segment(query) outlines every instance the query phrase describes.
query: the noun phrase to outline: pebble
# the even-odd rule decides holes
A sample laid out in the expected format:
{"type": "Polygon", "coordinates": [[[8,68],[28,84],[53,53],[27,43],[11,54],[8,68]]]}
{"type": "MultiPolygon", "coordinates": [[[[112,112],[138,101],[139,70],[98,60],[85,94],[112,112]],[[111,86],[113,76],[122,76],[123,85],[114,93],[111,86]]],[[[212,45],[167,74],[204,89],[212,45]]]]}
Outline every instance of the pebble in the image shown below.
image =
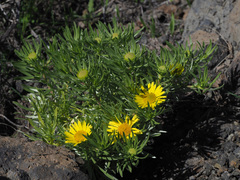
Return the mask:
{"type": "Polygon", "coordinates": [[[239,159],[240,157],[240,147],[236,148],[233,152],[239,159]]]}
{"type": "Polygon", "coordinates": [[[222,166],[224,166],[225,165],[227,161],[227,157],[226,154],[222,154],[224,155],[220,156],[219,160],[218,158],[218,163],[222,166]]]}
{"type": "Polygon", "coordinates": [[[236,148],[236,144],[234,142],[230,141],[229,142],[225,142],[223,146],[224,152],[225,152],[229,153],[234,151],[236,148]]]}
{"type": "Polygon", "coordinates": [[[221,176],[224,180],[228,180],[230,176],[231,175],[227,172],[229,171],[224,171],[221,176]]]}
{"type": "Polygon", "coordinates": [[[239,169],[235,169],[232,173],[232,176],[237,177],[237,175],[240,179],[240,170],[239,169]]]}
{"type": "Polygon", "coordinates": [[[205,171],[202,173],[204,174],[208,176],[209,176],[213,168],[212,165],[211,166],[208,162],[205,166],[205,171]]]}

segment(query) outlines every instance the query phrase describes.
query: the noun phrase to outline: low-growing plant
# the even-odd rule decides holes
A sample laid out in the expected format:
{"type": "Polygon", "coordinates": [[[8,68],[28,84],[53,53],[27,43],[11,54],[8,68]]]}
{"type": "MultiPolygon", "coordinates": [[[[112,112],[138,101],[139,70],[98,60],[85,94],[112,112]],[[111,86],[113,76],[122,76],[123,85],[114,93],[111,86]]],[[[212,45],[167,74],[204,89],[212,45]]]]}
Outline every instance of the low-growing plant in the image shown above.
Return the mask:
{"type": "Polygon", "coordinates": [[[208,91],[212,91],[217,90],[223,87],[223,85],[219,87],[215,88],[212,88],[213,85],[219,77],[221,73],[218,74],[212,81],[211,83],[210,79],[211,79],[208,75],[208,68],[205,66],[203,71],[199,66],[198,71],[198,75],[197,77],[194,73],[193,76],[195,77],[196,83],[195,83],[191,86],[189,86],[199,94],[203,94],[207,92],[208,91]]]}
{"type": "MultiPolygon", "coordinates": [[[[25,43],[21,50],[15,52],[21,60],[13,65],[24,74],[22,80],[41,83],[41,87],[23,86],[30,93],[24,97],[29,103],[27,119],[34,129],[26,135],[33,139],[38,139],[57,146],[64,145],[75,152],[85,160],[88,173],[92,179],[96,179],[101,174],[111,179],[115,179],[116,174],[123,176],[125,168],[131,172],[133,166],[137,166],[139,160],[146,158],[149,154],[145,151],[149,139],[160,135],[163,131],[157,128],[159,123],[158,117],[164,114],[173,101],[178,100],[181,93],[190,90],[192,79],[197,77],[199,67],[206,67],[211,58],[212,53],[217,49],[210,44],[206,49],[200,45],[197,50],[192,50],[192,44],[174,46],[168,43],[168,48],[162,48],[159,57],[155,51],[151,51],[139,45],[137,37],[140,31],[134,32],[134,26],[123,27],[113,20],[113,25],[106,25],[100,22],[96,25],[97,29],[93,29],[89,25],[89,31],[81,29],[75,25],[71,28],[66,27],[62,36],[56,34],[48,45],[42,43],[25,43]]],[[[201,88],[203,86],[194,85],[194,90],[201,88]]],[[[206,81],[205,76],[198,76],[206,81]]]]}

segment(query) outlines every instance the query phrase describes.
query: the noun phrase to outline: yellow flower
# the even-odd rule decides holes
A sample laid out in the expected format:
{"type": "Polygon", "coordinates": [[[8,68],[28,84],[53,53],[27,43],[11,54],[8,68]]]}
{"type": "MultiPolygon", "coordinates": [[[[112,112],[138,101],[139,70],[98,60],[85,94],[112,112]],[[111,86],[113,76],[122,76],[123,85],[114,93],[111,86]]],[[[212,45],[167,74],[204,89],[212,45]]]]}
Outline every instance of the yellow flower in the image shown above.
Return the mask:
{"type": "Polygon", "coordinates": [[[177,63],[174,67],[174,65],[170,65],[169,68],[171,75],[175,75],[180,76],[184,70],[184,68],[181,64],[177,63]]]}
{"type": "Polygon", "coordinates": [[[65,131],[66,139],[65,143],[70,143],[74,144],[75,147],[76,145],[81,143],[87,140],[85,136],[89,136],[91,134],[91,130],[92,126],[91,125],[87,125],[85,121],[83,122],[77,121],[79,122],[74,122],[71,126],[70,125],[69,132],[65,131]]]}
{"type": "Polygon", "coordinates": [[[99,44],[101,42],[101,38],[97,37],[93,40],[96,40],[99,44]]]}
{"type": "Polygon", "coordinates": [[[139,120],[137,116],[138,115],[134,115],[132,119],[128,118],[130,117],[128,116],[127,115],[124,122],[121,122],[118,118],[116,123],[116,121],[110,121],[109,124],[108,129],[107,131],[112,134],[119,135],[123,137],[123,133],[126,137],[127,138],[132,137],[132,132],[135,136],[135,134],[142,134],[142,131],[136,128],[131,127],[135,124],[135,123],[139,121],[139,120]]]}
{"type": "Polygon", "coordinates": [[[35,52],[31,52],[28,56],[29,59],[36,59],[37,56],[35,52]]]}
{"type": "Polygon", "coordinates": [[[157,86],[153,82],[148,84],[148,90],[147,90],[142,86],[141,88],[143,92],[138,95],[135,96],[135,101],[138,105],[139,107],[144,108],[148,107],[148,105],[154,110],[157,105],[164,102],[166,97],[166,96],[163,95],[165,92],[162,87],[161,85],[157,86]]]}
{"type": "Polygon", "coordinates": [[[77,74],[77,76],[80,80],[84,80],[88,75],[88,71],[85,69],[80,70],[77,74]]]}
{"type": "Polygon", "coordinates": [[[119,34],[120,33],[113,33],[112,35],[112,39],[118,38],[119,34]]]}
{"type": "Polygon", "coordinates": [[[129,52],[124,55],[124,59],[127,61],[131,60],[132,62],[135,58],[135,54],[131,52],[129,52]]]}

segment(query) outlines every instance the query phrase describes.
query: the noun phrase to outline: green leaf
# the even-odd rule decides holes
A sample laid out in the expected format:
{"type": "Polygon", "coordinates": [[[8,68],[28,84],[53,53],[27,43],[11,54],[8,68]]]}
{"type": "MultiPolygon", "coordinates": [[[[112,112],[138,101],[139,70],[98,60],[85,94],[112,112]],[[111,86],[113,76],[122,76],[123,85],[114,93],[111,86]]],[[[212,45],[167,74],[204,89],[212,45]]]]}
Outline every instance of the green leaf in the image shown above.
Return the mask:
{"type": "Polygon", "coordinates": [[[151,19],[150,29],[151,31],[151,37],[155,37],[156,35],[156,30],[155,21],[153,17],[151,19]]]}
{"type": "Polygon", "coordinates": [[[175,18],[173,12],[171,15],[170,27],[170,31],[171,35],[173,35],[175,30],[175,18]]]}
{"type": "Polygon", "coordinates": [[[32,109],[31,108],[27,108],[27,107],[22,105],[19,103],[15,101],[13,101],[13,105],[14,104],[22,109],[26,110],[27,111],[32,111],[32,109]]]}
{"type": "Polygon", "coordinates": [[[94,0],[89,0],[88,7],[88,12],[92,13],[94,10],[94,0]]]}

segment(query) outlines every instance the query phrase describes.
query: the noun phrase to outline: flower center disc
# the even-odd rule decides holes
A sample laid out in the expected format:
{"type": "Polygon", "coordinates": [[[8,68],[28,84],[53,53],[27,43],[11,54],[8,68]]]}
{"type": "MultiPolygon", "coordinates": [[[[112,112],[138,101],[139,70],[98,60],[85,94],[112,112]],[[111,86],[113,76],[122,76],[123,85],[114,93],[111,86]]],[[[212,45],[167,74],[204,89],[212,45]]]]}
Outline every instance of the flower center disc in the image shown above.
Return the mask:
{"type": "Polygon", "coordinates": [[[149,103],[150,104],[151,104],[156,101],[156,95],[154,93],[150,93],[149,95],[148,93],[147,100],[149,103]]]}
{"type": "Polygon", "coordinates": [[[86,140],[86,138],[82,135],[85,135],[86,137],[87,133],[88,132],[84,131],[80,130],[82,131],[77,131],[74,136],[74,138],[77,142],[81,142],[86,140]]]}
{"type": "Polygon", "coordinates": [[[122,124],[118,127],[118,131],[121,136],[123,136],[123,132],[124,133],[126,137],[127,136],[131,133],[131,126],[129,124],[125,123],[122,124]]]}

